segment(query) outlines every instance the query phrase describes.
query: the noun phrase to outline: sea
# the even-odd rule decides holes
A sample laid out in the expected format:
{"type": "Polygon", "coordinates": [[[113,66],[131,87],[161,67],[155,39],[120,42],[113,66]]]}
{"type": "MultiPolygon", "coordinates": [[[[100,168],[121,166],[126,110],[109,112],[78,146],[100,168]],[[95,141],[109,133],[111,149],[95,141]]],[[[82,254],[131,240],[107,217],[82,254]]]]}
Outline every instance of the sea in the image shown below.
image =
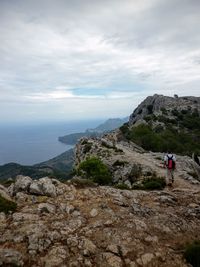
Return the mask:
{"type": "Polygon", "coordinates": [[[95,120],[95,121],[55,122],[45,123],[41,123],[25,124],[27,123],[19,124],[8,124],[0,125],[0,166],[11,162],[18,163],[22,165],[33,165],[50,159],[68,150],[74,146],[64,144],[58,141],[58,137],[72,133],[83,132],[89,128],[94,128],[98,126],[103,120],[95,120]]]}

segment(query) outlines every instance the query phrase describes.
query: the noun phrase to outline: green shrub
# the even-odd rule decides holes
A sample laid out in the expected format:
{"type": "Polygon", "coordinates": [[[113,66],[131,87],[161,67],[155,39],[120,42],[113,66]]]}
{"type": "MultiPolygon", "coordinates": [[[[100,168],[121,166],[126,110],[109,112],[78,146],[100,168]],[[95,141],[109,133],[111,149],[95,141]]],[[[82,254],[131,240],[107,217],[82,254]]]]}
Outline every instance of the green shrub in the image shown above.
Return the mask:
{"type": "Polygon", "coordinates": [[[153,178],[148,178],[143,181],[143,185],[144,189],[149,190],[162,190],[166,185],[165,179],[161,177],[151,177],[153,178]]]}
{"type": "Polygon", "coordinates": [[[129,132],[129,128],[128,123],[123,124],[120,128],[119,128],[121,132],[125,135],[129,132]]]}
{"type": "Polygon", "coordinates": [[[12,212],[16,211],[17,207],[17,204],[15,202],[11,201],[10,201],[6,199],[0,195],[0,212],[3,212],[7,214],[9,211],[13,211],[12,212]]]}
{"type": "Polygon", "coordinates": [[[80,163],[78,170],[78,171],[81,175],[85,176],[86,179],[90,179],[99,184],[102,185],[110,184],[112,181],[112,177],[110,172],[108,168],[100,159],[95,157],[91,157],[80,163]]]}
{"type": "Polygon", "coordinates": [[[115,187],[115,188],[123,190],[130,190],[130,188],[128,187],[129,186],[124,183],[118,183],[120,184],[116,184],[115,187]]]}
{"type": "Polygon", "coordinates": [[[163,107],[162,106],[161,110],[164,115],[167,115],[167,110],[163,107]]]}
{"type": "Polygon", "coordinates": [[[132,189],[137,190],[144,190],[144,188],[143,184],[133,184],[132,187],[132,189]]]}
{"type": "Polygon", "coordinates": [[[194,267],[200,267],[200,241],[198,240],[199,241],[194,241],[194,242],[186,246],[184,253],[184,256],[187,262],[189,263],[194,267]]]}
{"type": "Polygon", "coordinates": [[[143,180],[141,184],[134,184],[132,187],[132,189],[143,190],[162,190],[166,185],[165,179],[161,177],[156,177],[154,174],[151,178],[147,178],[143,180]]]}

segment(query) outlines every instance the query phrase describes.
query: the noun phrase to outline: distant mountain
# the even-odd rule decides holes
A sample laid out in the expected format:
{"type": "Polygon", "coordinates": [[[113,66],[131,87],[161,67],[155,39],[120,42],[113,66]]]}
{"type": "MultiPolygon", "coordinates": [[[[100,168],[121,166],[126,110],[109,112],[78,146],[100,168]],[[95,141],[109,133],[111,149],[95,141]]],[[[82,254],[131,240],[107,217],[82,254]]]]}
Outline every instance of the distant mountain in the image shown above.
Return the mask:
{"type": "Polygon", "coordinates": [[[50,168],[43,168],[31,166],[26,166],[15,163],[10,163],[0,166],[0,180],[2,180],[10,178],[15,178],[17,175],[22,174],[26,176],[29,176],[33,178],[39,178],[53,173],[53,170],[50,168]]]}
{"type": "Polygon", "coordinates": [[[74,160],[74,154],[73,149],[71,149],[67,151],[47,161],[34,165],[34,167],[39,168],[50,168],[55,171],[57,170],[58,171],[65,172],[66,174],[69,173],[72,169],[73,164],[74,160]]]}
{"type": "Polygon", "coordinates": [[[88,129],[86,132],[88,131],[94,133],[94,132],[97,133],[103,133],[108,132],[114,130],[118,128],[123,124],[128,121],[129,118],[127,117],[122,119],[118,118],[115,118],[106,120],[106,121],[95,128],[93,129],[88,129]]]}
{"type": "Polygon", "coordinates": [[[84,132],[71,134],[60,137],[57,139],[61,142],[70,145],[75,145],[81,137],[98,137],[102,136],[102,134],[109,132],[118,128],[126,122],[128,121],[128,117],[125,118],[121,119],[119,118],[109,119],[95,128],[91,129],[88,129],[84,132]]]}
{"type": "Polygon", "coordinates": [[[56,157],[44,162],[34,165],[30,166],[26,166],[15,163],[10,163],[0,166],[0,180],[4,180],[10,178],[14,178],[19,174],[32,177],[31,178],[37,179],[45,176],[49,176],[57,178],[61,178],[65,179],[69,178],[70,172],[71,172],[73,167],[74,157],[73,149],[71,149],[67,151],[56,157]]]}

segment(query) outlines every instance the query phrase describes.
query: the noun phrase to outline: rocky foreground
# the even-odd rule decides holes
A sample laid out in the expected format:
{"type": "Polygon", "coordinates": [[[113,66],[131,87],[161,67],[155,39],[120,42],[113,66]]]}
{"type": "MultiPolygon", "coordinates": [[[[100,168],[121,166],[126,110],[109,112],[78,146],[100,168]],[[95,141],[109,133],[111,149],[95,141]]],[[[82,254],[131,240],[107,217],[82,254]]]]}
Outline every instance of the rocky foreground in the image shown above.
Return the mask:
{"type": "Polygon", "coordinates": [[[119,267],[123,266],[134,267],[146,266],[157,267],[188,267],[183,257],[183,250],[186,243],[200,238],[200,185],[191,183],[185,179],[183,184],[177,180],[173,189],[167,188],[162,191],[121,190],[106,186],[79,188],[71,182],[64,184],[54,179],[44,178],[34,182],[30,177],[18,176],[15,182],[7,189],[1,186],[0,191],[6,198],[15,200],[18,206],[17,211],[6,215],[0,212],[0,266],[43,266],[47,267],[60,266],[80,266],[119,267]]]}

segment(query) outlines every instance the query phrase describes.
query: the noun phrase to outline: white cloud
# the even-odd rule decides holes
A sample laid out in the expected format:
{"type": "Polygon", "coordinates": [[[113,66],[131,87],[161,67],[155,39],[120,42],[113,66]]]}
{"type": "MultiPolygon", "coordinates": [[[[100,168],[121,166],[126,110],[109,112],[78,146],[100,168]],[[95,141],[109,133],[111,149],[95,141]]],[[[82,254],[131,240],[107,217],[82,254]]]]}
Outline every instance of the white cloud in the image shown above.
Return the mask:
{"type": "MultiPolygon", "coordinates": [[[[150,0],[107,0],[97,1],[85,0],[63,1],[65,0],[52,1],[42,0],[39,5],[34,1],[19,0],[18,3],[7,1],[1,2],[0,21],[1,26],[0,31],[1,40],[0,47],[0,103],[15,103],[27,107],[31,102],[30,110],[34,113],[38,102],[45,103],[45,115],[51,114],[51,105],[54,101],[64,107],[67,102],[68,112],[74,113],[74,106],[69,104],[70,101],[78,101],[79,106],[89,105],[95,99],[100,100],[105,117],[108,98],[111,102],[109,108],[111,115],[115,113],[116,103],[122,107],[123,103],[128,114],[129,110],[126,101],[131,101],[135,105],[135,100],[155,92],[169,94],[175,93],[180,94],[190,94],[198,95],[198,86],[200,79],[200,31],[198,27],[200,6],[197,0],[172,0],[168,1],[150,0]],[[85,93],[89,88],[93,93],[85,93]],[[78,87],[79,94],[74,93],[78,87]]],[[[117,109],[118,116],[122,115],[121,109],[117,109]]],[[[92,112],[83,115],[90,117],[92,112]]],[[[4,104],[4,109],[0,108],[5,113],[6,109],[4,104]]],[[[42,108],[35,113],[42,112],[42,108]]]]}

